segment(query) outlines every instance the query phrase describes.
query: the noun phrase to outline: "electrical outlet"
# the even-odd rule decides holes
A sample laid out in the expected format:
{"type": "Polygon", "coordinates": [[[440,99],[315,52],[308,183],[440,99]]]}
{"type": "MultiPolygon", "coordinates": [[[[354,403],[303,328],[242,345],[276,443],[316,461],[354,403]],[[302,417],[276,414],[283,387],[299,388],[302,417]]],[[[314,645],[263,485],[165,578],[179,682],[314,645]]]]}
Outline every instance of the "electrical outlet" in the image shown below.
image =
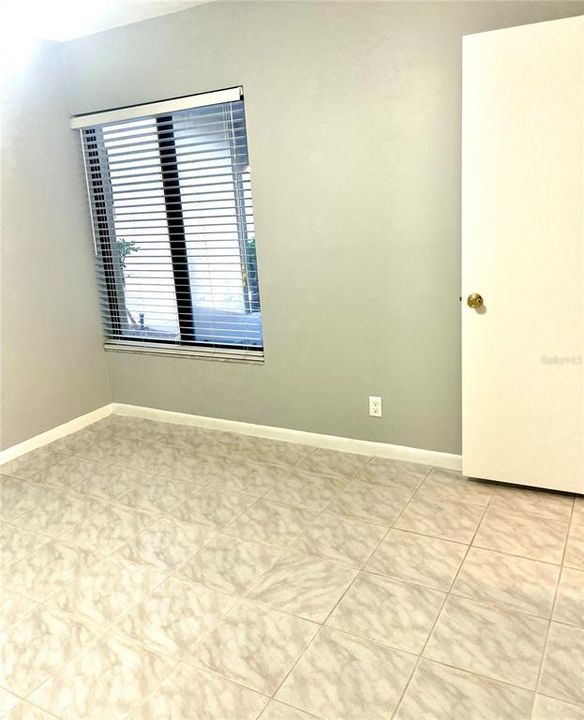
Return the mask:
{"type": "Polygon", "coordinates": [[[382,417],[382,397],[376,396],[369,396],[369,415],[373,417],[382,417]]]}

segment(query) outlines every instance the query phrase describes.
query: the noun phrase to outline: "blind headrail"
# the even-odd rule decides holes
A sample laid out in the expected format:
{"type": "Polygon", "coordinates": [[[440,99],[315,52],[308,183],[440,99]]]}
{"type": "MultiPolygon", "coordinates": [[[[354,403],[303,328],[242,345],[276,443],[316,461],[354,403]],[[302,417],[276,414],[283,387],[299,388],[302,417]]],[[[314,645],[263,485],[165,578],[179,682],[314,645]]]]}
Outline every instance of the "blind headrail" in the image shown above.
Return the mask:
{"type": "Polygon", "coordinates": [[[238,101],[243,97],[243,88],[240,86],[232,88],[150,103],[141,104],[87,114],[73,115],[70,121],[71,129],[79,129],[140,118],[147,116],[152,116],[216,104],[238,101]]]}

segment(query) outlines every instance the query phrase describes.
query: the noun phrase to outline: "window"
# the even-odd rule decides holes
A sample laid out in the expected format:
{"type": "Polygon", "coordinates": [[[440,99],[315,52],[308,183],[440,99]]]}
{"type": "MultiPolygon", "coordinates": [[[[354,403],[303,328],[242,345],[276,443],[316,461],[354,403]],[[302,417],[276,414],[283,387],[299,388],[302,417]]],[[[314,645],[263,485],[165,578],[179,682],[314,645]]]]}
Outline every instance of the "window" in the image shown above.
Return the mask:
{"type": "Polygon", "coordinates": [[[74,118],[71,125],[81,130],[94,233],[97,272],[107,349],[144,349],[167,352],[174,349],[206,352],[221,358],[263,358],[262,325],[244,103],[240,87],[235,89],[74,118]]]}

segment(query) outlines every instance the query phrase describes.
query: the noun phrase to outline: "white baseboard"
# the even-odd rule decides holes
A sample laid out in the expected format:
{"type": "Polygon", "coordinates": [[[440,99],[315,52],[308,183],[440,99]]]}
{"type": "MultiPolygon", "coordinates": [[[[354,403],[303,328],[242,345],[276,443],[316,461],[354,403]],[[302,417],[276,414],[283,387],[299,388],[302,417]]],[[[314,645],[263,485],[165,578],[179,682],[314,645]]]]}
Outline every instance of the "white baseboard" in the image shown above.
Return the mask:
{"type": "Polygon", "coordinates": [[[309,445],[316,447],[424,464],[448,469],[461,470],[462,464],[461,455],[378,442],[341,437],[272,426],[260,425],[237,421],[125,404],[113,403],[111,411],[115,414],[143,418],[157,421],[237,433],[270,439],[309,445]]]}
{"type": "Polygon", "coordinates": [[[15,445],[11,446],[0,452],[0,464],[7,462],[27,453],[46,445],[70,434],[78,431],[108,416],[112,413],[112,403],[104,406],[44,432],[15,445]]]}
{"type": "Polygon", "coordinates": [[[8,448],[0,452],[0,465],[22,455],[82,429],[112,414],[124,415],[157,421],[237,433],[258,437],[308,445],[315,447],[430,465],[448,469],[461,470],[462,460],[460,455],[391,444],[315,433],[279,427],[260,425],[243,422],[118,403],[111,403],[8,448]]]}

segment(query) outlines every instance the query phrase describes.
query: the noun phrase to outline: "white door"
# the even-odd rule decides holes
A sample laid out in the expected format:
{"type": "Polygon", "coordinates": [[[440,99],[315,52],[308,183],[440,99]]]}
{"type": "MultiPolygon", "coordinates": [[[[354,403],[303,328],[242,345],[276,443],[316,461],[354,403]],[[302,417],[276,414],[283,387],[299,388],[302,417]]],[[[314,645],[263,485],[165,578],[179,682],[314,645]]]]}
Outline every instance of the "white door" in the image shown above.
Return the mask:
{"type": "Polygon", "coordinates": [[[584,16],[572,18],[468,36],[463,41],[462,313],[463,376],[463,471],[466,475],[500,481],[584,493],[584,16]],[[483,297],[483,307],[468,307],[468,296],[475,293],[483,297]]]}

